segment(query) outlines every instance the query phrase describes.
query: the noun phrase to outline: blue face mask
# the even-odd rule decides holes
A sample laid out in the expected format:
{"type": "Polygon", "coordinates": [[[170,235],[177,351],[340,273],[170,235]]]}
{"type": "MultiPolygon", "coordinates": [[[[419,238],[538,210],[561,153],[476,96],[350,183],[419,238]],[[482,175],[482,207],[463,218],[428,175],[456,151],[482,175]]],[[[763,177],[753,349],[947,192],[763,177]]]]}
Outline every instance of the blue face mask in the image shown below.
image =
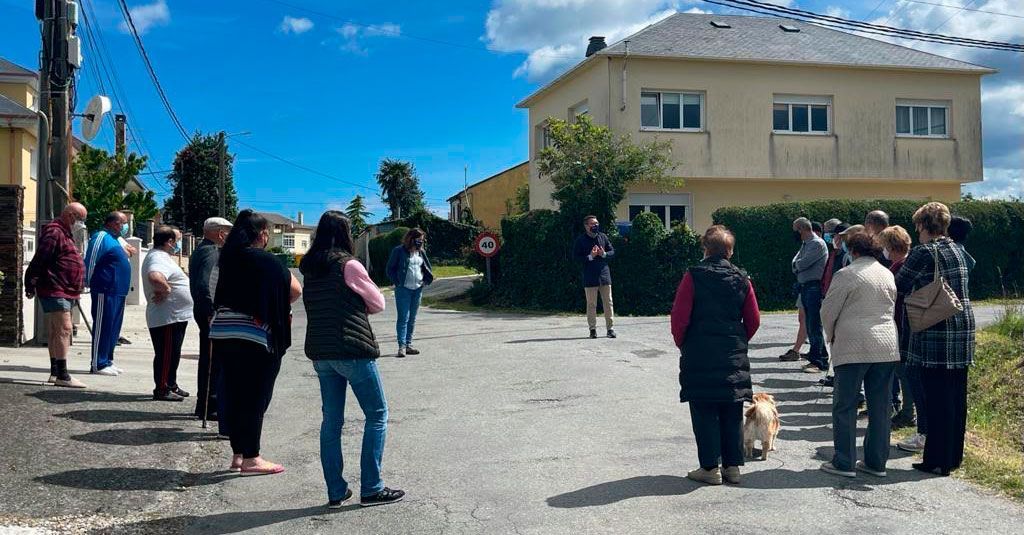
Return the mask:
{"type": "Polygon", "coordinates": [[[175,254],[179,254],[181,251],[181,243],[176,241],[172,251],[175,254]]]}
{"type": "Polygon", "coordinates": [[[416,246],[416,247],[420,248],[423,246],[424,242],[423,240],[419,239],[415,240],[413,242],[416,246]]]}
{"type": "Polygon", "coordinates": [[[826,243],[828,244],[832,244],[833,242],[833,237],[832,233],[825,233],[823,238],[826,243]]]}
{"type": "Polygon", "coordinates": [[[596,224],[591,227],[590,232],[593,234],[597,234],[600,230],[600,225],[599,225],[596,224]]]}
{"type": "Polygon", "coordinates": [[[123,224],[121,228],[120,235],[121,237],[126,238],[130,236],[130,233],[129,228],[127,224],[123,224]]]}
{"type": "Polygon", "coordinates": [[[842,249],[844,253],[849,253],[846,242],[844,241],[841,246],[841,250],[842,249]]]}

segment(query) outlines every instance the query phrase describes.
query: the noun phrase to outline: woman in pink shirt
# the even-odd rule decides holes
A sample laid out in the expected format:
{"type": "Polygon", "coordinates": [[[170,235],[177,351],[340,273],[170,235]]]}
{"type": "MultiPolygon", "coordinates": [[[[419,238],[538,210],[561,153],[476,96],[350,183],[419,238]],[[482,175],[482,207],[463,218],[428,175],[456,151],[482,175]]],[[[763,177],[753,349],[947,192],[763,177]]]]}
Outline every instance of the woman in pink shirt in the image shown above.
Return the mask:
{"type": "Polygon", "coordinates": [[[384,311],[385,299],[361,263],[354,258],[350,222],[342,212],[332,210],[322,214],[311,247],[299,266],[304,278],[303,299],[307,315],[305,353],[312,361],[320,382],[323,418],[320,435],[320,454],[328,495],[328,508],[340,508],[353,494],[342,474],[341,436],[347,388],[350,384],[365,417],[365,424],[361,451],[360,506],[382,505],[401,501],[405,492],[384,487],[380,474],[387,424],[388,410],[376,361],[380,353],[368,315],[384,311]]]}

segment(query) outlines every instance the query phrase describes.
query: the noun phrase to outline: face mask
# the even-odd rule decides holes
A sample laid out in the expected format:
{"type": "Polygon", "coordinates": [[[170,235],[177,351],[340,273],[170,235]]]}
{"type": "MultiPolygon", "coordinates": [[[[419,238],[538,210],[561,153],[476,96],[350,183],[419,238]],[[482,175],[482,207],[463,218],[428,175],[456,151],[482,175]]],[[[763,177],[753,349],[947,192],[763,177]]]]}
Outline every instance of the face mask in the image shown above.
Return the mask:
{"type": "Polygon", "coordinates": [[[887,248],[883,248],[883,256],[886,260],[890,260],[890,253],[888,249],[887,248]]]}
{"type": "Polygon", "coordinates": [[[82,230],[86,229],[86,225],[84,221],[82,220],[76,220],[74,224],[72,226],[72,231],[76,233],[82,230]]]}
{"type": "Polygon", "coordinates": [[[129,228],[127,224],[123,224],[120,231],[120,236],[124,238],[125,238],[129,237],[130,233],[129,232],[129,228]]]}
{"type": "Polygon", "coordinates": [[[825,233],[823,238],[826,243],[828,244],[832,244],[833,242],[833,237],[832,233],[825,233]]]}
{"type": "Polygon", "coordinates": [[[842,249],[844,253],[849,253],[847,246],[845,242],[843,242],[841,246],[842,249]]]}
{"type": "Polygon", "coordinates": [[[802,242],[803,240],[800,232],[798,231],[793,231],[793,236],[795,241],[798,242],[802,242]]]}
{"type": "Polygon", "coordinates": [[[175,242],[175,244],[172,250],[172,253],[177,254],[181,253],[181,243],[179,242],[175,242]]]}
{"type": "Polygon", "coordinates": [[[422,239],[417,239],[413,241],[414,245],[418,248],[420,248],[423,246],[424,242],[422,239]]]}
{"type": "Polygon", "coordinates": [[[597,234],[600,230],[600,226],[597,224],[596,224],[592,226],[589,232],[593,234],[597,234]]]}

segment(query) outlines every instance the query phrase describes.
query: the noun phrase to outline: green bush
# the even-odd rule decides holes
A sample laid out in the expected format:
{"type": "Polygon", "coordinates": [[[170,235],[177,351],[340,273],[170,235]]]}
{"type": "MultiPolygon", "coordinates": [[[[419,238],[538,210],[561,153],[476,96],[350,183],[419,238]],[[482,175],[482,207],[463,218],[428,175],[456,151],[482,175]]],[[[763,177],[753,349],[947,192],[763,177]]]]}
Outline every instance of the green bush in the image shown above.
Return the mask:
{"type": "Polygon", "coordinates": [[[391,283],[386,274],[386,267],[391,251],[400,244],[403,237],[409,229],[404,227],[398,227],[388,233],[378,236],[370,240],[369,245],[369,251],[371,267],[371,279],[377,284],[383,286],[390,285],[391,283]]]}
{"type": "Polygon", "coordinates": [[[413,228],[418,227],[427,233],[427,252],[432,262],[439,262],[464,259],[472,245],[474,239],[481,229],[477,227],[452,222],[425,211],[421,211],[401,221],[402,227],[413,228]]]}
{"type": "MultiPolygon", "coordinates": [[[[586,303],[582,286],[582,266],[571,257],[572,248],[580,227],[558,212],[536,210],[503,220],[503,247],[499,255],[500,259],[492,302],[501,306],[547,310],[582,311],[586,303]]],[[[697,237],[686,226],[680,226],[667,233],[659,219],[652,214],[644,214],[635,219],[629,240],[614,236],[615,256],[609,261],[612,272],[614,300],[617,313],[647,315],[665,314],[670,311],[676,287],[688,267],[701,259],[701,253],[697,237]]]]}
{"type": "Polygon", "coordinates": [[[473,281],[473,283],[468,292],[468,296],[470,300],[471,304],[479,306],[484,304],[490,301],[493,291],[493,286],[483,279],[478,279],[473,281]]]}
{"type": "MultiPolygon", "coordinates": [[[[849,223],[861,224],[867,212],[880,208],[889,214],[891,224],[898,224],[907,229],[916,243],[917,235],[911,220],[914,212],[924,202],[913,200],[883,200],[873,201],[824,200],[808,202],[775,204],[753,207],[734,207],[718,209],[713,215],[714,223],[727,226],[736,236],[735,263],[748,271],[755,285],[761,309],[792,308],[795,299],[792,288],[795,278],[791,272],[790,261],[800,245],[792,239],[791,222],[802,215],[820,223],[834,217],[849,223]]],[[[950,204],[951,213],[970,218],[975,227],[964,245],[978,262],[970,278],[971,299],[978,299],[1009,295],[1019,295],[1024,288],[1024,235],[1019,230],[1024,224],[1024,203],[1004,201],[964,201],[950,204]]]]}

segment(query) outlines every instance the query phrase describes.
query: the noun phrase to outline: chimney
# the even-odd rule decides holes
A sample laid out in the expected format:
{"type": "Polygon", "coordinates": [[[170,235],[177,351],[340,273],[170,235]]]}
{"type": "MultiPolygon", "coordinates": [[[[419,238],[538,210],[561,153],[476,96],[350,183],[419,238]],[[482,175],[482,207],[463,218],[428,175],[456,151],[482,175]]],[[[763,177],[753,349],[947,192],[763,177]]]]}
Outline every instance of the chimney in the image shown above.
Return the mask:
{"type": "Polygon", "coordinates": [[[303,216],[303,212],[298,210],[297,215],[297,222],[300,226],[304,224],[303,216]]]}
{"type": "Polygon", "coordinates": [[[595,53],[607,47],[604,36],[593,36],[589,38],[589,44],[585,56],[589,57],[595,53]]]}

